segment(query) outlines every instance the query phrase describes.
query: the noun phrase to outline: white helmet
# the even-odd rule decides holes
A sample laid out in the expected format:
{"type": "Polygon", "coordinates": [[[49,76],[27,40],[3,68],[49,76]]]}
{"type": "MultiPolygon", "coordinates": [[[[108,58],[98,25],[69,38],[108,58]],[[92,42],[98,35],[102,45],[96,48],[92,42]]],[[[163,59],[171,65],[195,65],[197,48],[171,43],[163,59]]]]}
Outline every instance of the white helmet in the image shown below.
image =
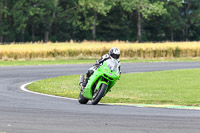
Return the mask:
{"type": "Polygon", "coordinates": [[[119,59],[120,55],[120,50],[117,48],[111,48],[109,52],[109,54],[112,58],[117,59],[119,59]]]}

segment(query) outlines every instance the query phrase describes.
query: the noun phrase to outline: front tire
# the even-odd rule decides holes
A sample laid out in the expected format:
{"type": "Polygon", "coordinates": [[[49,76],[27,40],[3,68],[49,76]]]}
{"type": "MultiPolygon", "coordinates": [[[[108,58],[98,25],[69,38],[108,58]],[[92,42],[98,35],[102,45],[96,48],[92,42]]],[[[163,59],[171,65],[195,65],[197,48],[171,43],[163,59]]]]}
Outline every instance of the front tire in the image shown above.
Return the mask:
{"type": "Polygon", "coordinates": [[[82,92],[80,92],[78,100],[80,104],[87,104],[87,103],[89,100],[85,98],[82,94],[82,92]]]}
{"type": "Polygon", "coordinates": [[[100,90],[97,90],[99,91],[95,93],[98,93],[93,95],[95,95],[92,100],[93,101],[91,101],[93,105],[99,104],[98,103],[104,95],[105,93],[105,89],[106,91],[107,85],[106,84],[102,84],[100,90]]]}

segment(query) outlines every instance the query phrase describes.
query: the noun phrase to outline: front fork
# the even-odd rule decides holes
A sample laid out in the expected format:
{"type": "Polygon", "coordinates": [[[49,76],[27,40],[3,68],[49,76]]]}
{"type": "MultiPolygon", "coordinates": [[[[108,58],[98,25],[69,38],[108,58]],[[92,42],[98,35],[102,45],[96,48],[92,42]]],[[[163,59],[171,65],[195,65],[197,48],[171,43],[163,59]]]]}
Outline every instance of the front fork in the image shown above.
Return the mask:
{"type": "Polygon", "coordinates": [[[98,84],[96,86],[95,91],[98,91],[100,89],[101,85],[102,84],[106,84],[107,86],[105,93],[104,91],[104,96],[107,92],[107,88],[108,90],[109,83],[108,83],[104,81],[100,81],[102,80],[98,81],[98,84]]]}

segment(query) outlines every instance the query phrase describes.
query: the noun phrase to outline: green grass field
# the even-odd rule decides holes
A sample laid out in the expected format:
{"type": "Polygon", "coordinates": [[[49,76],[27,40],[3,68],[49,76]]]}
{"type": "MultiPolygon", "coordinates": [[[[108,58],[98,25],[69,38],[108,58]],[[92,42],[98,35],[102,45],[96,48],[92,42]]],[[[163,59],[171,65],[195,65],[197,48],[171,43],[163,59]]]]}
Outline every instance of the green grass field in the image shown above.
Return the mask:
{"type": "Polygon", "coordinates": [[[76,59],[78,60],[72,59],[68,59],[66,60],[62,59],[58,59],[56,60],[30,60],[14,61],[0,61],[0,66],[18,66],[33,65],[52,65],[67,64],[86,64],[93,63],[96,61],[92,59],[76,59]]]}
{"type": "MultiPolygon", "coordinates": [[[[180,70],[166,71],[152,72],[140,73],[126,74],[122,74],[121,78],[108,94],[100,102],[109,103],[122,103],[145,104],[160,104],[181,105],[196,106],[200,106],[200,83],[199,85],[200,77],[200,69],[195,69],[191,70],[180,70]]],[[[34,91],[48,94],[61,96],[65,97],[78,98],[80,90],[78,85],[79,79],[79,75],[73,75],[71,76],[66,76],[48,79],[43,80],[35,82],[32,84],[28,85],[28,89],[34,91]]]]}
{"type": "MultiPolygon", "coordinates": [[[[47,60],[22,60],[16,61],[18,60],[10,61],[0,61],[0,66],[16,66],[33,65],[48,65],[65,64],[94,64],[97,59],[58,59],[52,60],[54,59],[50,60],[46,59],[47,60]]],[[[121,62],[123,63],[140,62],[178,62],[185,61],[183,62],[194,61],[200,61],[200,59],[196,58],[198,59],[193,58],[195,59],[191,59],[183,58],[184,59],[179,58],[175,59],[176,58],[172,59],[122,59],[121,62]]]]}

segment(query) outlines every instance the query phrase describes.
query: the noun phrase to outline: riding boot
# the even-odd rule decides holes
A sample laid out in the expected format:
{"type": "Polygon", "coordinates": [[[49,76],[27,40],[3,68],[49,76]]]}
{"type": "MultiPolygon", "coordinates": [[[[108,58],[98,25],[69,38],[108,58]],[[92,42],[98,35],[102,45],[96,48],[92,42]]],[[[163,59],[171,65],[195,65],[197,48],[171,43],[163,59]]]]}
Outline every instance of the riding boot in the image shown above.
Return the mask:
{"type": "Polygon", "coordinates": [[[90,70],[90,68],[86,74],[86,78],[82,84],[83,87],[87,87],[86,86],[90,77],[94,72],[94,70],[90,70]]]}

